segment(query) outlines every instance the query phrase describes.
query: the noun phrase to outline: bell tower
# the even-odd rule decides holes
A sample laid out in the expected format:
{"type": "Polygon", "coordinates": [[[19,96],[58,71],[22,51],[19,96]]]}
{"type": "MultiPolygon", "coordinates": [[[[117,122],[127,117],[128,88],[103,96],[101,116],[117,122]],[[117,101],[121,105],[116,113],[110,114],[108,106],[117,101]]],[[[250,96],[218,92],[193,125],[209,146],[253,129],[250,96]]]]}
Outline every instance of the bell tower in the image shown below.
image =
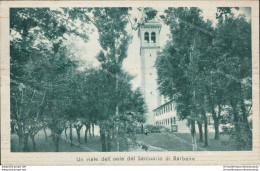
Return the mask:
{"type": "Polygon", "coordinates": [[[154,125],[154,117],[153,110],[159,106],[161,105],[161,99],[159,91],[157,89],[157,72],[155,66],[155,62],[157,57],[157,53],[160,48],[159,40],[160,32],[162,25],[157,21],[150,21],[139,27],[138,34],[138,36],[140,40],[140,45],[141,67],[141,86],[145,101],[146,101],[147,108],[148,110],[146,116],[146,123],[154,125]]]}

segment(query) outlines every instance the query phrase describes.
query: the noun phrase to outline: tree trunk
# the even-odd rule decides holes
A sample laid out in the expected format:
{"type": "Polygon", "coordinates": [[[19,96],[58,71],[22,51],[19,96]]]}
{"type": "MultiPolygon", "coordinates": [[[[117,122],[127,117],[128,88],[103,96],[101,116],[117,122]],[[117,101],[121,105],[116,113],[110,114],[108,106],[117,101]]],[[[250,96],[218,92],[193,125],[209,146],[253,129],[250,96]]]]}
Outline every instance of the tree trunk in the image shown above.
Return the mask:
{"type": "Polygon", "coordinates": [[[85,125],[86,129],[85,127],[85,138],[84,139],[86,144],[87,142],[87,138],[88,130],[87,125],[85,125]]]}
{"type": "Polygon", "coordinates": [[[243,96],[242,91],[243,91],[241,86],[241,82],[238,83],[240,95],[239,96],[239,100],[240,106],[242,113],[242,120],[245,124],[245,128],[249,128],[250,130],[249,121],[248,123],[248,118],[245,105],[243,96]]]}
{"type": "Polygon", "coordinates": [[[204,120],[204,132],[205,142],[204,147],[208,147],[208,122],[206,117],[204,120]]]}
{"type": "Polygon", "coordinates": [[[78,139],[78,142],[81,143],[80,135],[80,131],[81,129],[80,128],[76,128],[77,135],[78,139]]]}
{"type": "Polygon", "coordinates": [[[203,107],[201,112],[203,120],[204,126],[204,147],[208,147],[208,120],[206,115],[206,111],[204,107],[203,107]]]}
{"type": "Polygon", "coordinates": [[[191,128],[192,142],[193,151],[196,151],[197,150],[196,137],[195,121],[196,120],[191,120],[191,128]]]}
{"type": "Polygon", "coordinates": [[[88,126],[89,134],[90,139],[91,137],[91,124],[89,122],[88,126]]]}
{"type": "Polygon", "coordinates": [[[111,150],[111,133],[108,132],[107,135],[107,144],[106,142],[107,146],[107,152],[110,152],[111,150]]]}
{"type": "Polygon", "coordinates": [[[33,143],[33,151],[36,151],[36,144],[35,139],[35,135],[32,135],[31,133],[30,137],[33,143]]]}
{"type": "Polygon", "coordinates": [[[45,126],[43,127],[45,136],[46,143],[47,141],[47,135],[45,126]]]}
{"type": "Polygon", "coordinates": [[[231,98],[230,103],[233,111],[233,115],[235,126],[236,131],[239,132],[240,132],[239,121],[239,114],[237,108],[237,104],[235,100],[231,98]]]}
{"type": "Polygon", "coordinates": [[[56,133],[55,131],[55,146],[56,152],[59,152],[59,142],[61,135],[63,131],[62,129],[58,129],[56,133]]]}
{"type": "Polygon", "coordinates": [[[67,140],[67,126],[64,131],[65,131],[65,134],[67,140]]]}
{"type": "Polygon", "coordinates": [[[19,139],[19,152],[22,152],[23,150],[24,136],[20,135],[18,135],[19,139]]]}
{"type": "Polygon", "coordinates": [[[250,130],[250,126],[248,120],[248,115],[247,117],[248,113],[247,115],[245,104],[244,101],[242,97],[240,97],[240,103],[242,114],[243,123],[246,125],[244,127],[248,130],[250,130]]]}
{"type": "Polygon", "coordinates": [[[25,152],[29,152],[30,151],[29,148],[28,142],[29,134],[27,133],[25,133],[24,142],[24,146],[23,151],[25,152]]]}
{"type": "Polygon", "coordinates": [[[92,135],[94,138],[94,123],[92,123],[92,135]]]}
{"type": "Polygon", "coordinates": [[[70,127],[69,125],[70,129],[70,144],[72,148],[73,145],[73,139],[72,126],[72,120],[70,120],[70,127]]]}
{"type": "Polygon", "coordinates": [[[203,142],[203,131],[202,127],[203,127],[202,123],[199,121],[200,122],[197,121],[199,131],[199,135],[200,139],[199,137],[199,142],[203,142]]]}
{"type": "Polygon", "coordinates": [[[18,126],[17,134],[19,138],[19,152],[22,152],[23,150],[24,138],[23,129],[22,131],[22,127],[23,126],[19,125],[18,126]]]}
{"type": "Polygon", "coordinates": [[[102,148],[102,152],[106,152],[107,151],[106,146],[106,135],[101,125],[100,131],[100,135],[102,148]]]}
{"type": "MultiPolygon", "coordinates": [[[[127,152],[129,149],[128,141],[127,140],[127,136],[126,136],[121,137],[123,138],[123,142],[125,142],[120,144],[124,145],[124,150],[125,148],[127,152]]],[[[125,130],[127,130],[126,126],[125,125],[125,130]]]]}
{"type": "Polygon", "coordinates": [[[56,135],[56,136],[55,140],[56,138],[55,142],[55,146],[56,152],[59,152],[59,141],[60,137],[56,135]]]}
{"type": "Polygon", "coordinates": [[[219,138],[219,118],[216,113],[213,104],[211,107],[211,111],[214,122],[215,136],[215,138],[213,139],[218,140],[219,138]]]}
{"type": "Polygon", "coordinates": [[[213,139],[218,140],[219,140],[219,118],[216,118],[214,121],[215,134],[215,138],[213,139]]]}

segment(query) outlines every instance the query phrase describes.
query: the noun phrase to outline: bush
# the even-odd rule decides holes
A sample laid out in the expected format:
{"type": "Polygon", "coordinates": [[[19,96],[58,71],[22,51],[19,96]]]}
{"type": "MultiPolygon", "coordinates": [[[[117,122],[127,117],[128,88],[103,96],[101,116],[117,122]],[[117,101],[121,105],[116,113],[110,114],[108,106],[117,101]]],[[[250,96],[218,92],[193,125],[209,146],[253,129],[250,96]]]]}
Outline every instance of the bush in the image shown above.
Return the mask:
{"type": "Polygon", "coordinates": [[[236,129],[234,126],[222,126],[223,134],[226,134],[230,136],[230,142],[233,143],[237,150],[252,150],[252,130],[245,126],[244,123],[239,123],[236,129]],[[239,129],[239,131],[236,130],[239,129]]]}
{"type": "Polygon", "coordinates": [[[157,126],[152,125],[148,125],[144,128],[148,129],[148,132],[153,133],[159,133],[166,132],[170,132],[170,129],[167,128],[163,126],[155,125],[157,126]]]}

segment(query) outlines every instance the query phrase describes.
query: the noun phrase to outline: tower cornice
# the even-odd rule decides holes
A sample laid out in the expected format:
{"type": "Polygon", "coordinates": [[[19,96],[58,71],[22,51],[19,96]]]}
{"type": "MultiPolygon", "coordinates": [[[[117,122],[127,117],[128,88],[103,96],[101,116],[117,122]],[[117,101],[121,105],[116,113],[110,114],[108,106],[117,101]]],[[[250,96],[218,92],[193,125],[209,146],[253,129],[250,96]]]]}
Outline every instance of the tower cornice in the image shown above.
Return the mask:
{"type": "Polygon", "coordinates": [[[156,21],[147,21],[149,22],[142,24],[144,25],[139,26],[138,31],[138,38],[140,35],[140,29],[142,28],[145,29],[143,28],[148,29],[152,28],[150,29],[158,28],[159,29],[159,33],[160,33],[162,25],[160,22],[156,21]]]}

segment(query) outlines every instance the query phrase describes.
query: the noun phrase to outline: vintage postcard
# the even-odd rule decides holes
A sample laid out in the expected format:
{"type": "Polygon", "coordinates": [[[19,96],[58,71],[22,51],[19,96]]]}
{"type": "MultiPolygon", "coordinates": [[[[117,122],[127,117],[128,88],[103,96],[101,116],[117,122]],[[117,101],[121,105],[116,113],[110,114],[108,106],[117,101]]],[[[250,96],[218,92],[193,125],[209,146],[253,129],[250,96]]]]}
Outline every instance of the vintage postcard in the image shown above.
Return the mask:
{"type": "Polygon", "coordinates": [[[1,17],[1,164],[6,165],[215,165],[260,164],[259,69],[259,1],[253,1],[95,1],[2,1],[0,3],[1,17]]]}

